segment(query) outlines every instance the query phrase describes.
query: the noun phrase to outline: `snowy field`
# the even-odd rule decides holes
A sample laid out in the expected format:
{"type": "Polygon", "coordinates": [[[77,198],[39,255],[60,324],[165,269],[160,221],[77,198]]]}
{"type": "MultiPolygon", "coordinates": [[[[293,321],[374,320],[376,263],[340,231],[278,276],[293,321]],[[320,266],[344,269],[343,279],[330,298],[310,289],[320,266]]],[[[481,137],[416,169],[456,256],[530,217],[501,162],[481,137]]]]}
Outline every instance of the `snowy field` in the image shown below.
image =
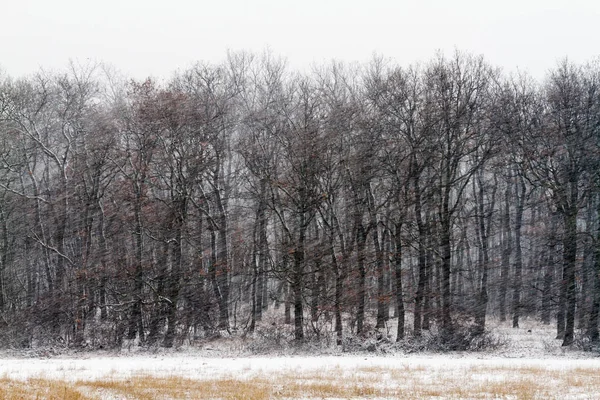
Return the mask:
{"type": "Polygon", "coordinates": [[[65,354],[59,356],[37,355],[3,359],[0,366],[0,398],[34,398],[95,399],[212,398],[240,398],[257,399],[280,398],[461,398],[600,399],[600,358],[597,353],[585,353],[572,349],[561,349],[559,341],[553,340],[553,329],[531,326],[531,333],[526,325],[517,331],[496,325],[497,334],[506,335],[507,345],[493,351],[480,353],[424,354],[391,353],[385,354],[331,354],[324,356],[297,355],[255,356],[228,354],[232,350],[215,342],[203,347],[151,354],[147,352],[93,353],[65,354]]]}
{"type": "Polygon", "coordinates": [[[38,385],[43,392],[50,381],[58,381],[80,394],[82,398],[114,399],[135,398],[293,398],[301,397],[362,398],[555,398],[600,399],[600,359],[557,358],[553,359],[523,359],[434,356],[351,356],[208,358],[188,355],[150,356],[137,355],[129,357],[56,358],[31,360],[21,359],[3,360],[0,370],[3,385],[23,382],[32,387],[38,385]],[[210,387],[198,386],[198,382],[208,383],[210,387]]]}

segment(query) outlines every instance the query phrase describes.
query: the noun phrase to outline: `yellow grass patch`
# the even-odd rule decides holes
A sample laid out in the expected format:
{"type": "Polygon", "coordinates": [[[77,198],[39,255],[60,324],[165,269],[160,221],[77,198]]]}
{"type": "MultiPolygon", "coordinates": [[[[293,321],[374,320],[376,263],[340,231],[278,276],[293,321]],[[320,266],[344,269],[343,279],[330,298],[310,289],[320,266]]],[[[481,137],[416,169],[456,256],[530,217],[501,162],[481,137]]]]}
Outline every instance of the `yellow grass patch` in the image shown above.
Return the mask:
{"type": "Polygon", "coordinates": [[[6,400],[36,399],[61,400],[81,400],[90,398],[80,393],[76,386],[71,383],[62,381],[39,379],[29,379],[24,381],[2,378],[0,381],[0,398],[6,400]]]}

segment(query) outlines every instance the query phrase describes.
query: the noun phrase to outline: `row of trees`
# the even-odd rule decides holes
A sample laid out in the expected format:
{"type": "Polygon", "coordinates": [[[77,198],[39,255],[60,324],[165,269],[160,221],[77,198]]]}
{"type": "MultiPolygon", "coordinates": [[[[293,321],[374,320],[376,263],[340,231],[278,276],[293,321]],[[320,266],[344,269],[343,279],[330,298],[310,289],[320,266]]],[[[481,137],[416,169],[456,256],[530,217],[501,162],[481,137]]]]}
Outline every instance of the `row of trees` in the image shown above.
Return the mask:
{"type": "Polygon", "coordinates": [[[577,65],[563,60],[541,84],[524,75],[504,76],[481,57],[456,52],[452,57],[437,55],[427,64],[402,68],[378,58],[364,67],[333,63],[306,75],[291,72],[274,55],[231,54],[219,65],[199,64],[164,83],[124,81],[104,67],[72,65],[66,73],[43,73],[24,79],[1,78],[0,89],[0,328],[4,345],[32,346],[61,340],[72,346],[114,346],[130,339],[169,347],[183,339],[239,329],[252,333],[268,308],[275,307],[298,339],[333,331],[339,345],[348,332],[359,335],[385,327],[389,318],[398,318],[396,340],[434,328],[451,344],[459,327],[469,320],[475,333],[483,333],[490,314],[517,327],[525,315],[557,324],[557,336],[570,346],[578,327],[593,341],[599,341],[600,281],[600,63],[577,65]]]}

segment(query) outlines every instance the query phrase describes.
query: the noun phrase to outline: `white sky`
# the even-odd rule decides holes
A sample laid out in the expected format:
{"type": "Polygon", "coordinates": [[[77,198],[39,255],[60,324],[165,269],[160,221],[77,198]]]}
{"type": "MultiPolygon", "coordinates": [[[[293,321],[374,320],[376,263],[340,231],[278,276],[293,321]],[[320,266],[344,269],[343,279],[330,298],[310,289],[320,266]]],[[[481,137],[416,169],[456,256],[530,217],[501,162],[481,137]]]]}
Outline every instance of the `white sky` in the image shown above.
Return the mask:
{"type": "Polygon", "coordinates": [[[489,62],[507,71],[526,70],[538,79],[561,58],[567,56],[574,62],[584,62],[600,54],[600,1],[582,0],[315,0],[211,0],[162,0],[0,0],[0,68],[14,77],[36,72],[40,68],[63,69],[71,58],[84,62],[88,59],[108,62],[127,75],[140,79],[147,76],[168,77],[176,70],[185,68],[199,60],[218,62],[224,59],[227,50],[246,50],[260,52],[268,48],[275,54],[286,57],[291,68],[302,69],[333,59],[366,62],[376,53],[396,60],[400,65],[429,60],[438,49],[450,54],[455,48],[485,56],[489,62]]]}

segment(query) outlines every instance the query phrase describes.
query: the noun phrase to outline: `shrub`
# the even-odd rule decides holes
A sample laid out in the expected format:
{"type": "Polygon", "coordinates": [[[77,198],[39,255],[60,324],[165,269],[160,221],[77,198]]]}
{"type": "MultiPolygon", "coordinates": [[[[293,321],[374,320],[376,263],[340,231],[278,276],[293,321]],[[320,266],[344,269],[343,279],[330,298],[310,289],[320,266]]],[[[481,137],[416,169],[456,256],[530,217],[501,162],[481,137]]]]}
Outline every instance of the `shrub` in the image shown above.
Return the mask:
{"type": "Polygon", "coordinates": [[[448,332],[438,328],[434,328],[428,331],[423,331],[422,336],[408,339],[400,345],[402,349],[408,352],[416,352],[425,351],[442,352],[465,351],[480,351],[497,349],[507,344],[505,339],[487,330],[483,330],[472,322],[454,322],[453,324],[453,329],[448,332]]]}

